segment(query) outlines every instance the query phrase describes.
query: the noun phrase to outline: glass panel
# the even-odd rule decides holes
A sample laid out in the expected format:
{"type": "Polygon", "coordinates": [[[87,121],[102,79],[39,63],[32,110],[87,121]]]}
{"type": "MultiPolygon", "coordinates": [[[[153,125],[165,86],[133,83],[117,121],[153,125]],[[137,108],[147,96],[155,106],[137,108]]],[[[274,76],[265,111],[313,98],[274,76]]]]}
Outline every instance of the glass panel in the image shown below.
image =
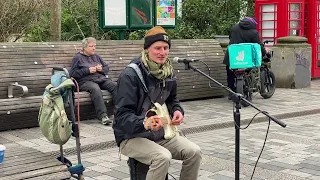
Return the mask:
{"type": "Polygon", "coordinates": [[[288,18],[292,20],[297,19],[301,19],[302,15],[301,16],[301,12],[290,12],[290,17],[288,18]]]}
{"type": "Polygon", "coordinates": [[[275,35],[274,30],[262,30],[262,37],[274,37],[275,35]]]}
{"type": "Polygon", "coordinates": [[[262,20],[276,20],[277,16],[275,14],[277,13],[263,13],[262,16],[262,20]]]}
{"type": "Polygon", "coordinates": [[[272,4],[268,4],[266,5],[262,5],[261,8],[261,12],[272,12],[276,11],[276,5],[272,4]]]}
{"type": "Polygon", "coordinates": [[[289,21],[289,26],[290,30],[292,28],[300,28],[300,26],[301,22],[299,21],[289,21]]]}
{"type": "Polygon", "coordinates": [[[130,3],[131,5],[130,10],[131,8],[130,21],[130,26],[133,27],[148,27],[153,26],[154,23],[153,22],[154,13],[153,8],[154,6],[153,1],[145,0],[137,1],[131,0],[130,3]]]}
{"type": "Polygon", "coordinates": [[[111,0],[105,0],[104,3],[104,10],[105,14],[104,19],[104,25],[107,26],[127,26],[127,14],[126,10],[127,8],[127,4],[125,0],[120,0],[116,2],[114,2],[111,0]]]}
{"type": "Polygon", "coordinates": [[[300,34],[300,29],[290,29],[289,31],[289,35],[292,36],[299,36],[300,34]]]}
{"type": "Polygon", "coordinates": [[[262,22],[262,29],[269,29],[267,28],[271,29],[269,28],[274,29],[275,28],[275,24],[274,21],[264,21],[266,22],[262,22]]]}
{"type": "MultiPolygon", "coordinates": [[[[320,67],[320,53],[317,53],[317,67],[320,67]]],[[[318,46],[319,48],[319,45],[318,46]]]]}
{"type": "Polygon", "coordinates": [[[293,3],[289,4],[289,11],[300,11],[301,10],[300,5],[302,4],[298,3],[293,3]]]}

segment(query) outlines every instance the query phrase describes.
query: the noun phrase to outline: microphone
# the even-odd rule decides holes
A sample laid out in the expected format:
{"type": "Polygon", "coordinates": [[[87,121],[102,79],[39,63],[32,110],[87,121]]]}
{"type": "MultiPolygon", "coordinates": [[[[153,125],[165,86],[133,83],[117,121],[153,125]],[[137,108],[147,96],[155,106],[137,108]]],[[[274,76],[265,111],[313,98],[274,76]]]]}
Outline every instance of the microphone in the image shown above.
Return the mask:
{"type": "Polygon", "coordinates": [[[184,63],[197,62],[200,60],[198,59],[190,59],[184,58],[174,57],[173,60],[173,62],[178,63],[184,63]]]}

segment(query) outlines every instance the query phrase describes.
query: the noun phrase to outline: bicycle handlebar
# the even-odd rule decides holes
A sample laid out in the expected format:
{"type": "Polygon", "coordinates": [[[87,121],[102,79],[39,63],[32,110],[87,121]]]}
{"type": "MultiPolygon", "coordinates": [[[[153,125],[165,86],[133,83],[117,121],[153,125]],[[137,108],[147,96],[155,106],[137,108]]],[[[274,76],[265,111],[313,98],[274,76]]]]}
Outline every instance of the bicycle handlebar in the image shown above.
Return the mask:
{"type": "Polygon", "coordinates": [[[266,40],[262,42],[264,43],[262,44],[267,44],[275,41],[271,40],[266,40]]]}

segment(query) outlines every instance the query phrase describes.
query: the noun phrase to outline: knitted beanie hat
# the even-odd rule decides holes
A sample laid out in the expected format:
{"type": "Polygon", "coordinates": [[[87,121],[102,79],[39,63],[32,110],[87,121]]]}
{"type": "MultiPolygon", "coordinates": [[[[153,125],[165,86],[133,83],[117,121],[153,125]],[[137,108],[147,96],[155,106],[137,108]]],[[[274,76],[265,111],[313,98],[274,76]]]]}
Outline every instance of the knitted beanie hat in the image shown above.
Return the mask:
{"type": "Polygon", "coordinates": [[[168,43],[170,49],[171,44],[171,40],[164,29],[160,26],[155,26],[146,32],[146,34],[144,38],[144,49],[146,49],[152,45],[154,43],[158,41],[163,41],[167,43],[168,43]]]}
{"type": "Polygon", "coordinates": [[[257,19],[253,17],[254,18],[250,17],[248,17],[244,18],[244,19],[249,21],[256,25],[258,24],[257,21],[257,19]]]}

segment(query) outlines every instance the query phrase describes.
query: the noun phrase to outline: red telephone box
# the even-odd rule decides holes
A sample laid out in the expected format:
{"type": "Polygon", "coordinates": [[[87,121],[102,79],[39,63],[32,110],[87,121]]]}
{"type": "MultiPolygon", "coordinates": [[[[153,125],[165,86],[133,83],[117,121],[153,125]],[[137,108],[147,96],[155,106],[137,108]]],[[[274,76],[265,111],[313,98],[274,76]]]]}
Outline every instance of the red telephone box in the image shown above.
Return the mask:
{"type": "Polygon", "coordinates": [[[260,34],[262,41],[267,40],[273,40],[276,42],[276,38],[287,36],[303,36],[308,38],[308,42],[312,47],[312,57],[311,78],[320,78],[320,10],[320,0],[255,0],[255,16],[258,21],[258,30],[260,34]]]}
{"type": "Polygon", "coordinates": [[[305,13],[304,7],[305,3],[304,0],[255,0],[255,16],[258,21],[258,30],[262,39],[262,41],[267,40],[273,40],[276,42],[277,38],[290,35],[293,36],[304,36],[304,30],[305,17],[304,19],[305,13]]]}
{"type": "Polygon", "coordinates": [[[257,29],[260,34],[260,36],[262,41],[268,40],[272,40],[276,43],[276,39],[279,37],[279,33],[278,29],[280,28],[279,19],[280,4],[278,0],[273,0],[275,1],[269,0],[256,0],[255,3],[255,16],[258,22],[258,24],[257,29]]]}
{"type": "Polygon", "coordinates": [[[311,74],[312,78],[319,78],[320,76],[320,45],[320,0],[307,0],[306,7],[307,24],[306,25],[307,29],[306,30],[306,36],[308,39],[308,43],[311,44],[312,48],[312,63],[311,74]]]}

